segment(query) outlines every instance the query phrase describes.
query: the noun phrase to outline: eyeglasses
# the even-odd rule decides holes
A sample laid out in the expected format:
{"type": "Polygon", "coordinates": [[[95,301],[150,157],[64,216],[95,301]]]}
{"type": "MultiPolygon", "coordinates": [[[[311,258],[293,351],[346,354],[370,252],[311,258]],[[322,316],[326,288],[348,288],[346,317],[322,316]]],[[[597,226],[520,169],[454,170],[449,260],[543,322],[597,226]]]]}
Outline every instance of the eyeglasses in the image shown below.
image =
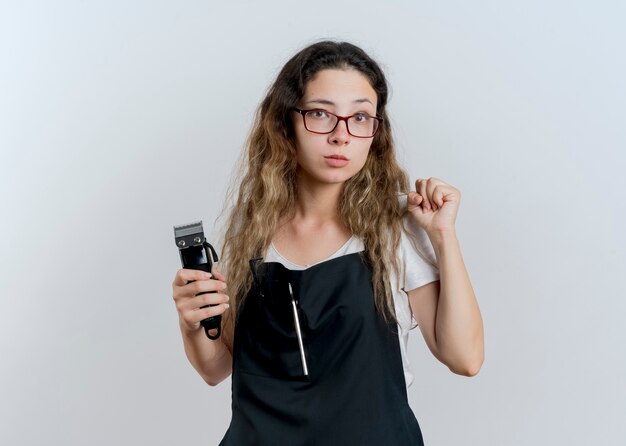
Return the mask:
{"type": "Polygon", "coordinates": [[[370,138],[374,136],[382,125],[383,119],[378,116],[372,116],[366,113],[361,112],[350,116],[339,116],[322,109],[302,110],[294,107],[293,110],[299,113],[303,116],[304,125],[307,130],[313,133],[322,134],[328,134],[333,132],[340,121],[345,121],[347,130],[350,135],[360,138],[370,138]]]}

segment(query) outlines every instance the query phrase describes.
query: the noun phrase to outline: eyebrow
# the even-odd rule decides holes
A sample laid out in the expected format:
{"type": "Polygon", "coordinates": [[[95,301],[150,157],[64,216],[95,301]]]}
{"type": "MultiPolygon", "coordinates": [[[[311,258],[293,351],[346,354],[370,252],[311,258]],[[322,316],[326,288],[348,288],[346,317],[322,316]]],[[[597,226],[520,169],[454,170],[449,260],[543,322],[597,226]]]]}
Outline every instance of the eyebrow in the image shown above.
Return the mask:
{"type": "MultiPolygon", "coordinates": [[[[311,100],[304,103],[317,103],[327,105],[333,105],[331,106],[337,105],[333,102],[325,99],[315,99],[311,100]]],[[[353,101],[353,103],[359,103],[357,104],[364,103],[369,103],[372,105],[374,104],[367,98],[361,98],[353,101]]]]}

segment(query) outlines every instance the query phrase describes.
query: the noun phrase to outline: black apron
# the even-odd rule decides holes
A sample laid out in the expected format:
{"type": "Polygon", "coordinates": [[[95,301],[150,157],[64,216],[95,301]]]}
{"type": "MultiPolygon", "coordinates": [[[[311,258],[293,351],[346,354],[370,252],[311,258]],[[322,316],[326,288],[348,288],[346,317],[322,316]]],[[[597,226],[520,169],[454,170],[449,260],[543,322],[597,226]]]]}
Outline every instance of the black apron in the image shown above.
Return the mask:
{"type": "Polygon", "coordinates": [[[385,323],[375,310],[370,267],[360,252],[325,261],[301,271],[290,270],[276,262],[250,261],[255,283],[245,301],[235,328],[232,382],[232,420],[220,446],[277,445],[293,446],[372,445],[408,446],[423,445],[420,427],[409,405],[397,331],[385,323]],[[295,300],[305,360],[303,360],[296,328],[292,295],[295,300]]]}

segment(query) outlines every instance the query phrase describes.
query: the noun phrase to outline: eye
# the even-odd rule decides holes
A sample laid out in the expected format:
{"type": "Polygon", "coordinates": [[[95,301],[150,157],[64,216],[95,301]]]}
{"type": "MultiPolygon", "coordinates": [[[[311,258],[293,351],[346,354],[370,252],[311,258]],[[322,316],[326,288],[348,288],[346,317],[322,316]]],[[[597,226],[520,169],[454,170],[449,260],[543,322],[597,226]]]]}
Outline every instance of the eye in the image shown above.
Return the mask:
{"type": "Polygon", "coordinates": [[[307,113],[307,116],[316,119],[327,119],[329,118],[329,114],[324,110],[312,110],[307,113]]]}
{"type": "Polygon", "coordinates": [[[358,113],[353,116],[354,121],[358,123],[366,123],[373,118],[369,115],[365,113],[358,113]]]}

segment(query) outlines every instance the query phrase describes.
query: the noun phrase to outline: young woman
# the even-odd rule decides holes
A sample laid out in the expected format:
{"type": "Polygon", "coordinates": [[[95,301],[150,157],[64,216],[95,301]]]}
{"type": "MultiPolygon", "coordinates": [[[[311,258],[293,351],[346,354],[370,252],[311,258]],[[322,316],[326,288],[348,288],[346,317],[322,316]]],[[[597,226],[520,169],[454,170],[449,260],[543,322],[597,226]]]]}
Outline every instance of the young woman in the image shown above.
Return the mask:
{"type": "Polygon", "coordinates": [[[244,171],[228,221],[222,249],[223,274],[214,268],[212,275],[184,268],[177,272],[172,286],[186,353],[192,365],[209,385],[216,385],[232,374],[232,422],[220,445],[423,445],[420,427],[407,401],[407,387],[414,380],[406,358],[407,335],[414,319],[433,355],[455,373],[473,377],[483,363],[483,329],[481,316],[462,257],[454,226],[461,196],[458,189],[436,178],[418,179],[412,192],[405,172],[397,165],[387,107],[388,91],[385,77],[377,64],[359,48],[351,44],[325,41],[306,47],[286,63],[262,103],[247,146],[244,171]],[[215,341],[207,339],[199,321],[223,313],[223,335],[215,341]]]}

